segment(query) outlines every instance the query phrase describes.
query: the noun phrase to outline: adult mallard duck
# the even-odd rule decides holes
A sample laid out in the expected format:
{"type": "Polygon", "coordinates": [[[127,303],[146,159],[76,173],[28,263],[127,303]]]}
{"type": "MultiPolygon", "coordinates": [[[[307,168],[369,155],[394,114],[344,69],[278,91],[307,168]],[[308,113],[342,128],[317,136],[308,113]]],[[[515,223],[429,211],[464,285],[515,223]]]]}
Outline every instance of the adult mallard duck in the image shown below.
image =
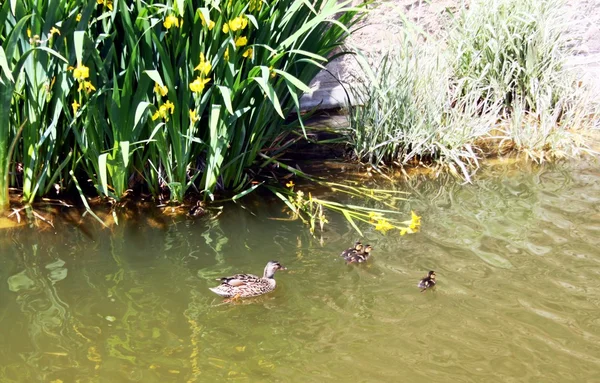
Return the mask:
{"type": "Polygon", "coordinates": [[[349,256],[345,258],[348,264],[349,263],[362,263],[366,262],[371,254],[371,252],[373,248],[371,245],[367,244],[361,250],[349,255],[349,256]]]}
{"type": "Polygon", "coordinates": [[[363,250],[363,246],[361,242],[357,241],[358,242],[355,242],[354,246],[347,249],[343,251],[340,255],[342,257],[347,261],[351,257],[363,250]]]}
{"type": "Polygon", "coordinates": [[[436,276],[435,271],[429,271],[427,276],[421,279],[418,284],[418,287],[421,288],[421,292],[423,292],[426,290],[434,287],[436,283],[436,276]]]}
{"type": "Polygon", "coordinates": [[[220,296],[230,298],[243,298],[256,296],[268,293],[274,290],[276,286],[276,282],[274,278],[276,270],[287,270],[277,261],[269,261],[266,266],[262,278],[252,274],[238,274],[231,276],[216,279],[221,281],[221,285],[209,289],[220,296]]]}

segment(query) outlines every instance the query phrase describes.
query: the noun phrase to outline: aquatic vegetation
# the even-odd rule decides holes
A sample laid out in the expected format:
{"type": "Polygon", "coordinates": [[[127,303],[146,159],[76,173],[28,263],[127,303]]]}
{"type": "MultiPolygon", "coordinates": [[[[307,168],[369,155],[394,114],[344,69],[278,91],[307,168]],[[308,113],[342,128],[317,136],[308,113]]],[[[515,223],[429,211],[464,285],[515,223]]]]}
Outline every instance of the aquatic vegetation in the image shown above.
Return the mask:
{"type": "Polygon", "coordinates": [[[435,46],[420,43],[415,36],[405,34],[402,45],[386,55],[378,67],[371,70],[367,62],[360,62],[367,79],[351,88],[358,105],[351,108],[349,137],[357,158],[379,169],[384,166],[398,165],[402,166],[421,160],[432,160],[468,178],[470,174],[470,168],[478,166],[478,156],[475,141],[489,133],[498,119],[501,107],[496,103],[480,104],[484,94],[475,92],[459,97],[461,90],[451,85],[452,68],[445,53],[435,46]]]}
{"type": "Polygon", "coordinates": [[[22,189],[24,203],[30,204],[39,196],[60,196],[67,192],[77,192],[74,181],[76,176],[86,194],[94,193],[117,202],[129,191],[149,192],[160,202],[182,203],[190,190],[204,198],[212,198],[216,191],[242,192],[251,181],[247,171],[263,148],[286,129],[285,118],[299,109],[299,97],[333,51],[348,34],[358,9],[349,7],[351,2],[286,0],[263,2],[230,1],[225,3],[185,0],[173,2],[54,1],[40,2],[29,0],[19,2],[5,1],[0,6],[0,33],[3,41],[0,53],[0,112],[9,119],[0,128],[0,206],[7,207],[9,186],[22,189]],[[15,151],[8,153],[12,143],[15,151]]]}
{"type": "Polygon", "coordinates": [[[571,41],[567,31],[569,27],[563,11],[564,0],[524,1],[504,0],[490,3],[479,1],[474,3],[472,7],[459,13],[448,40],[450,51],[455,59],[452,63],[455,82],[459,82],[463,94],[479,93],[483,96],[481,103],[500,103],[502,107],[500,122],[494,126],[497,130],[492,133],[496,139],[501,138],[499,145],[513,146],[533,159],[541,161],[554,156],[563,157],[587,150],[578,133],[597,127],[598,115],[598,102],[591,99],[588,91],[565,66],[571,41]]]}
{"type": "MultiPolygon", "coordinates": [[[[386,209],[343,203],[313,196],[311,191],[306,194],[303,190],[295,189],[295,184],[291,181],[286,184],[287,188],[280,188],[269,185],[265,186],[285,203],[290,210],[293,219],[299,219],[308,226],[311,234],[315,235],[317,227],[323,232],[325,225],[329,222],[325,212],[329,212],[343,215],[357,233],[362,236],[364,234],[357,224],[366,225],[384,234],[391,230],[396,230],[401,236],[418,232],[421,226],[421,217],[411,211],[411,220],[401,220],[395,217],[403,212],[397,211],[396,202],[405,199],[398,196],[406,193],[400,191],[372,189],[341,184],[310,177],[312,181],[329,188],[333,191],[360,198],[365,201],[372,201],[390,208],[386,209]]],[[[295,174],[303,174],[301,171],[295,170],[295,174]]]]}
{"type": "Polygon", "coordinates": [[[361,63],[367,80],[353,88],[353,94],[359,105],[351,109],[351,125],[350,138],[358,158],[376,167],[406,164],[419,161],[445,167],[469,180],[473,170],[479,166],[479,158],[490,153],[496,154],[514,148],[539,161],[555,156],[577,155],[588,150],[578,132],[597,128],[598,105],[565,67],[565,61],[569,53],[560,0],[528,1],[501,0],[492,2],[475,1],[459,10],[448,27],[450,31],[442,42],[430,35],[425,42],[405,31],[403,44],[387,54],[373,71],[365,61],[361,63]]]}

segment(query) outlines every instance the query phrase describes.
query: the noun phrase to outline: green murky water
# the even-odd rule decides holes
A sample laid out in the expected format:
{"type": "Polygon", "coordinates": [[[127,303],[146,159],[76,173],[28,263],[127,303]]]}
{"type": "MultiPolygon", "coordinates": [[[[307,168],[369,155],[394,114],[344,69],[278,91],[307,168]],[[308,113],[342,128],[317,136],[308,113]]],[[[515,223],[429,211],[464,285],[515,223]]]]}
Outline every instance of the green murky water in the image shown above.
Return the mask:
{"type": "Polygon", "coordinates": [[[415,182],[412,198],[401,210],[416,209],[423,217],[423,232],[403,237],[367,232],[366,239],[377,247],[372,260],[365,268],[344,266],[337,254],[357,237],[343,220],[333,216],[321,246],[298,221],[274,221],[268,217],[281,216],[279,204],[253,206],[256,216],[229,206],[217,221],[179,221],[161,229],[135,222],[121,225],[111,232],[94,229],[86,233],[67,225],[43,232],[21,230],[0,232],[0,382],[201,382],[224,381],[319,382],[330,381],[377,382],[583,382],[598,381],[600,366],[600,172],[595,165],[510,169],[499,167],[482,172],[473,186],[446,180],[415,182]],[[291,270],[277,274],[278,288],[273,294],[236,304],[225,304],[207,289],[215,277],[237,272],[260,273],[269,259],[277,259],[291,270]],[[429,269],[438,271],[438,291],[420,294],[415,283],[429,269]]]}

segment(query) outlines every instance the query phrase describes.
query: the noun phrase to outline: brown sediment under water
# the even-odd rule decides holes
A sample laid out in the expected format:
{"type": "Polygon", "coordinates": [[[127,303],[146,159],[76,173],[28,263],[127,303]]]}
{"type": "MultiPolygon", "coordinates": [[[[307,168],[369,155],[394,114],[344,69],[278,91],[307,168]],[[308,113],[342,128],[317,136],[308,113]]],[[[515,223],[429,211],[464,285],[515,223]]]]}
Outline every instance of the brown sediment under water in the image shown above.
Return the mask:
{"type": "Polygon", "coordinates": [[[161,224],[149,224],[144,219],[126,220],[108,230],[91,221],[85,229],[60,221],[46,230],[26,227],[0,230],[0,382],[200,382],[235,381],[310,382],[339,381],[376,382],[540,382],[595,381],[600,367],[600,169],[596,163],[583,161],[556,165],[496,164],[480,171],[471,185],[446,177],[394,183],[393,188],[410,192],[408,200],[399,202],[398,209],[408,213],[412,209],[422,216],[422,232],[404,236],[390,232],[385,236],[366,227],[362,240],[374,245],[373,257],[366,264],[346,266],[338,254],[359,238],[342,216],[330,215],[322,240],[313,238],[300,221],[271,219],[283,216],[280,202],[248,203],[244,209],[228,205],[217,219],[165,218],[161,224]],[[262,297],[225,304],[207,288],[217,285],[216,277],[240,272],[261,273],[267,261],[275,259],[290,269],[276,273],[277,290],[262,297]],[[437,271],[437,290],[420,293],[416,284],[430,270],[437,271]]]}

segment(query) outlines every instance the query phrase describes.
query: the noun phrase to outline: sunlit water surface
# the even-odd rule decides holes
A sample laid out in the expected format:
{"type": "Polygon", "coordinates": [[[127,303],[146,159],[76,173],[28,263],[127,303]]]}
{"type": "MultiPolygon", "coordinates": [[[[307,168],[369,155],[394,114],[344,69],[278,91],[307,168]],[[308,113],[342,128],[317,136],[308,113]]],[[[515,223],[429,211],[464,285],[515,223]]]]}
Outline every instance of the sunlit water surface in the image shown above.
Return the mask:
{"type": "Polygon", "coordinates": [[[316,382],[333,381],[372,382],[600,382],[600,255],[598,251],[600,228],[600,171],[596,164],[548,167],[498,166],[481,172],[472,186],[449,180],[425,181],[412,186],[395,185],[412,193],[410,200],[397,207],[403,211],[416,210],[423,218],[423,231],[403,237],[366,230],[364,239],[376,247],[370,264],[353,267],[344,265],[337,254],[358,238],[343,218],[331,216],[322,242],[311,237],[299,221],[272,220],[282,216],[280,203],[247,206],[247,211],[229,205],[217,220],[180,220],[158,228],[143,221],[124,223],[110,231],[88,226],[89,233],[63,223],[54,230],[21,229],[0,231],[0,382],[201,382],[224,381],[316,382]],[[278,288],[270,295],[229,305],[208,290],[219,276],[239,272],[261,273],[267,260],[277,259],[290,270],[277,273],[278,288]],[[430,268],[438,272],[438,290],[421,294],[415,284],[430,268]]]}

